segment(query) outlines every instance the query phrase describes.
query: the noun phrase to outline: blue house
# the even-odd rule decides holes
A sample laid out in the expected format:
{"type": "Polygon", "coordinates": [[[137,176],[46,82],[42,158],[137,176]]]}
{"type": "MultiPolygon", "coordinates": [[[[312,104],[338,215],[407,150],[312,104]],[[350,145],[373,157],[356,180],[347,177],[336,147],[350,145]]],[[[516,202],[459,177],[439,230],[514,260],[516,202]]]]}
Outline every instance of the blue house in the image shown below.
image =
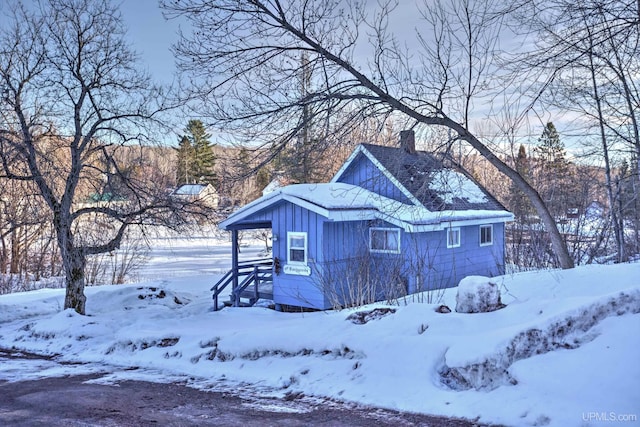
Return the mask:
{"type": "Polygon", "coordinates": [[[238,210],[220,223],[220,228],[232,232],[232,269],[213,289],[216,310],[218,295],[226,284],[232,284],[232,303],[238,305],[244,295],[253,303],[260,297],[272,298],[278,308],[297,307],[325,309],[399,298],[411,293],[455,287],[463,277],[470,275],[494,276],[504,274],[505,222],[513,221],[513,215],[466,173],[445,166],[443,162],[426,152],[416,151],[413,131],[401,132],[400,148],[360,144],[329,183],[288,185],[267,194],[238,210]],[[238,263],[238,231],[269,227],[272,231],[272,258],[256,263],[238,263]]]}

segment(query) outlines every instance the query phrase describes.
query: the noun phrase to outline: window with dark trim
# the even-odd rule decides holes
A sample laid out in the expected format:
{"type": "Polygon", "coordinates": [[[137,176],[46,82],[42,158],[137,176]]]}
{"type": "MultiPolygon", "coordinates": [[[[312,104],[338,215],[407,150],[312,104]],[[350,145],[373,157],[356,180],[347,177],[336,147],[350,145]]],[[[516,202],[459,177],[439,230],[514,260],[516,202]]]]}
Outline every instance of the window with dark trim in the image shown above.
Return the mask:
{"type": "Polygon", "coordinates": [[[492,245],[493,243],[493,229],[492,225],[481,225],[480,228],[480,246],[485,246],[492,245]]]}
{"type": "Polygon", "coordinates": [[[370,252],[377,253],[400,253],[400,228],[369,228],[369,244],[370,252]]]}

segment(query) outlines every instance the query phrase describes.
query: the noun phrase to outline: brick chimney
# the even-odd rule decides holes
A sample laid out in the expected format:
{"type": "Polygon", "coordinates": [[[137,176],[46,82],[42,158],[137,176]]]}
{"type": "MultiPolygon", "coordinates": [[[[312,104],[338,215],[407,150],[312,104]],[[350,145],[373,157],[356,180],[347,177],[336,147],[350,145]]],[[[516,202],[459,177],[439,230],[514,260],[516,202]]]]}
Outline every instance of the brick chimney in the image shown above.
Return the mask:
{"type": "Polygon", "coordinates": [[[416,154],[415,141],[415,135],[413,130],[405,130],[400,132],[400,147],[405,151],[410,154],[416,154]]]}

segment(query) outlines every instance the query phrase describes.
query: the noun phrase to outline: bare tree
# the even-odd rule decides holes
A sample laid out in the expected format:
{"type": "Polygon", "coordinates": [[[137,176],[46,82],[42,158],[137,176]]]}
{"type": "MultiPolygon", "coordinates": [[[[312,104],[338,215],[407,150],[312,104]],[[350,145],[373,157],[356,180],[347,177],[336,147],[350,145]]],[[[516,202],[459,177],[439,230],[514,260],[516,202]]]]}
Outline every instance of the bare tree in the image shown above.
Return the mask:
{"type": "Polygon", "coordinates": [[[312,120],[315,130],[323,129],[322,138],[327,141],[338,140],[364,117],[400,117],[408,126],[422,125],[441,126],[451,130],[450,146],[457,142],[469,144],[501,172],[516,183],[531,201],[549,233],[559,264],[566,269],[574,265],[552,215],[535,189],[470,130],[474,101],[481,102],[492,84],[488,74],[493,68],[490,62],[500,21],[492,2],[461,1],[448,9],[442,2],[424,2],[422,12],[433,34],[423,35],[423,51],[411,51],[401,45],[388,28],[396,2],[382,1],[373,10],[359,2],[343,1],[187,0],[162,2],[168,16],[185,16],[195,28],[191,37],[184,35],[175,50],[184,70],[204,89],[198,93],[207,101],[209,115],[222,127],[255,142],[260,140],[275,153],[297,135],[312,120]],[[307,58],[306,66],[318,71],[302,97],[297,89],[301,53],[307,58]]]}
{"type": "Polygon", "coordinates": [[[542,82],[541,99],[547,107],[580,113],[578,123],[586,141],[594,141],[591,145],[592,154],[600,157],[604,166],[610,221],[617,247],[617,260],[621,262],[627,260],[624,228],[619,186],[614,170],[628,158],[635,159],[634,172],[640,177],[640,115],[640,81],[637,74],[640,69],[640,4],[635,0],[594,1],[589,0],[577,3],[569,0],[524,0],[517,3],[520,10],[518,24],[527,31],[533,30],[536,36],[535,48],[518,57],[520,76],[534,74],[536,82],[542,82]]]}
{"type": "Polygon", "coordinates": [[[12,3],[10,24],[0,29],[0,78],[2,126],[0,130],[0,178],[33,183],[50,214],[66,278],[66,294],[64,306],[85,314],[85,268],[87,256],[112,251],[120,246],[128,226],[157,224],[180,217],[173,215],[181,208],[170,199],[166,188],[156,186],[144,171],[142,162],[137,169],[125,168],[118,160],[118,152],[144,140],[145,132],[158,124],[158,116],[165,106],[159,104],[162,95],[139,69],[136,56],[127,45],[121,15],[108,0],[41,0],[30,8],[20,2],[12,3]],[[112,232],[92,233],[96,223],[110,223],[112,232]],[[96,195],[91,203],[86,202],[91,195],[96,195]]]}

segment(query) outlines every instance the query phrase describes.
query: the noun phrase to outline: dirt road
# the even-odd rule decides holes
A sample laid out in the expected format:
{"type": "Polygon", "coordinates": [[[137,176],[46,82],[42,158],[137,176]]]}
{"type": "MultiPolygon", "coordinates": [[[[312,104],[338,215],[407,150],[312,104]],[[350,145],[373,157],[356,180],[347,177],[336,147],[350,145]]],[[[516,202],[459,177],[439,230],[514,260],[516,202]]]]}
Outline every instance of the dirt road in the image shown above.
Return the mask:
{"type": "MultiPolygon", "coordinates": [[[[300,394],[279,398],[265,397],[246,390],[204,391],[174,383],[166,384],[141,381],[123,381],[108,385],[86,381],[102,377],[105,372],[100,373],[60,376],[21,380],[52,366],[41,363],[51,364],[55,367],[64,365],[46,357],[0,349],[0,371],[10,372],[12,381],[0,380],[0,426],[164,426],[373,426],[433,426],[466,427],[480,425],[470,421],[396,412],[377,408],[358,406],[324,399],[310,398],[300,394]],[[15,361],[23,375],[15,373],[15,361]]],[[[83,365],[79,365],[76,372],[82,372],[83,365]]]]}
{"type": "Polygon", "coordinates": [[[182,385],[127,381],[114,386],[84,383],[91,376],[75,376],[0,384],[0,425],[7,426],[223,426],[435,426],[468,427],[476,424],[466,421],[395,412],[371,408],[341,406],[334,403],[285,402],[281,400],[252,399],[248,400],[227,393],[199,391],[182,385]]]}

